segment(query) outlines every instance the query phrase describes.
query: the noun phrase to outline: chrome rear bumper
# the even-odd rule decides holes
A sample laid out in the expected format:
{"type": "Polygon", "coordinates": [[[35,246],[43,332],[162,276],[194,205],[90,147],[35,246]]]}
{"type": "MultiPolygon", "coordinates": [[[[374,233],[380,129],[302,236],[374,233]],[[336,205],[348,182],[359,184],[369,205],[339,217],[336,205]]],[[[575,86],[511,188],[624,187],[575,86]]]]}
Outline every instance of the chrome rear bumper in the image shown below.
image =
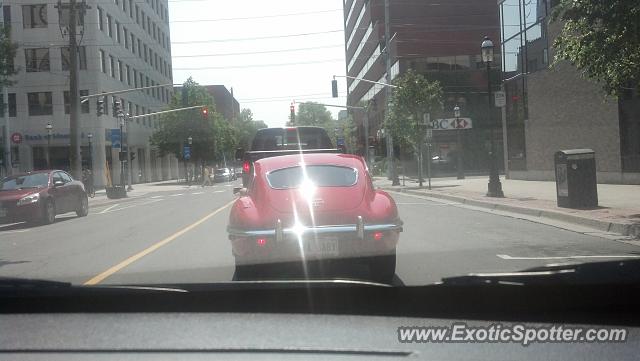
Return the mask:
{"type": "Polygon", "coordinates": [[[243,230],[230,227],[226,228],[230,237],[266,237],[275,238],[276,242],[289,238],[296,237],[301,237],[311,235],[348,235],[358,239],[365,239],[365,233],[390,231],[403,232],[403,222],[398,219],[390,223],[374,224],[365,224],[360,215],[356,224],[334,225],[307,227],[299,229],[289,228],[283,228],[281,220],[277,220],[275,228],[271,229],[255,230],[243,230]]]}

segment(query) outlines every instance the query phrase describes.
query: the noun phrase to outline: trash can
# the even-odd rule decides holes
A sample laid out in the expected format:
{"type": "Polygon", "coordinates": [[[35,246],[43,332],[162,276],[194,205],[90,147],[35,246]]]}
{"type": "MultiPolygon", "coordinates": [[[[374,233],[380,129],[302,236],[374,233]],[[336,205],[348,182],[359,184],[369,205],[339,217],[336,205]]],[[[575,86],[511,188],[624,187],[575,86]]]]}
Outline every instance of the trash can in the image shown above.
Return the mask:
{"type": "Polygon", "coordinates": [[[570,150],[562,150],[555,153],[555,166],[557,197],[557,204],[559,207],[572,208],[594,208],[598,206],[597,186],[595,156],[595,152],[590,149],[574,149],[570,150]]]}

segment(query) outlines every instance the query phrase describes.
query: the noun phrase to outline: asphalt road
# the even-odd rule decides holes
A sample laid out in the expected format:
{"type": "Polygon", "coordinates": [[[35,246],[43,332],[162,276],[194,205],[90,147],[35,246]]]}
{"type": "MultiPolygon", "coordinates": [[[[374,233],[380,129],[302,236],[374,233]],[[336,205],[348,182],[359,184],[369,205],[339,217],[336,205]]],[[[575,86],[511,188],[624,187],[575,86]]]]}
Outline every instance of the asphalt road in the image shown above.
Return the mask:
{"type": "MultiPolygon", "coordinates": [[[[62,280],[80,284],[139,284],[231,281],[233,274],[233,259],[226,231],[229,208],[234,199],[232,192],[233,182],[205,188],[173,186],[161,187],[135,198],[118,202],[93,201],[87,218],[76,218],[75,214],[61,215],[53,225],[30,227],[22,224],[0,226],[0,276],[62,280]]],[[[436,202],[416,196],[393,194],[405,224],[398,248],[396,280],[397,284],[418,285],[439,281],[443,277],[461,275],[473,272],[495,272],[520,270],[534,266],[567,261],[593,261],[615,256],[640,256],[640,247],[610,239],[571,231],[506,216],[493,214],[446,202],[436,202]]]]}

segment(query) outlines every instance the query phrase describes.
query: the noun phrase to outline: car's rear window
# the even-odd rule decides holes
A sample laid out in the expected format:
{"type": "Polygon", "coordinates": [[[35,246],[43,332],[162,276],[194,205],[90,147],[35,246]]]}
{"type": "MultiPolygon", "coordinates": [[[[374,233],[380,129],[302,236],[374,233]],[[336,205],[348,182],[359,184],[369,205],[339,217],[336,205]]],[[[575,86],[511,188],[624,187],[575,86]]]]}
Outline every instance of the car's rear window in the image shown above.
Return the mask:
{"type": "Polygon", "coordinates": [[[223,175],[223,174],[227,173],[227,170],[225,169],[219,169],[215,171],[215,174],[219,175],[223,175]]]}
{"type": "Polygon", "coordinates": [[[331,141],[324,129],[318,128],[273,128],[259,131],[254,138],[251,149],[253,151],[295,150],[296,149],[329,149],[333,148],[331,141]]]}
{"type": "MultiPolygon", "coordinates": [[[[325,165],[313,165],[305,167],[307,177],[315,186],[322,187],[348,187],[357,184],[358,174],[356,169],[348,167],[325,165]]],[[[271,187],[275,189],[281,189],[296,188],[300,186],[305,179],[305,173],[302,167],[294,167],[277,170],[271,172],[267,175],[267,179],[271,187]]]]}

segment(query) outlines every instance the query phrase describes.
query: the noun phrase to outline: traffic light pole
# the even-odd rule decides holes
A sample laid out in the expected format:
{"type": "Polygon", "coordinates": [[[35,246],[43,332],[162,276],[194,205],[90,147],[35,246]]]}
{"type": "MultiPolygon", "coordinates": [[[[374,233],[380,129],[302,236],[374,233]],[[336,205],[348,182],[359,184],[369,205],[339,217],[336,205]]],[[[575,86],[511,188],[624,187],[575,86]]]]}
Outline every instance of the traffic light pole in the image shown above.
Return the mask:
{"type": "MultiPolygon", "coordinates": [[[[386,77],[386,83],[391,85],[391,65],[390,42],[390,7],[389,0],[384,0],[385,24],[385,43],[386,77]]],[[[387,175],[389,180],[392,180],[392,185],[400,185],[399,180],[396,173],[394,152],[393,137],[390,131],[386,131],[387,163],[387,175]]],[[[386,93],[386,111],[388,115],[390,109],[391,87],[385,87],[386,93]]]]}

